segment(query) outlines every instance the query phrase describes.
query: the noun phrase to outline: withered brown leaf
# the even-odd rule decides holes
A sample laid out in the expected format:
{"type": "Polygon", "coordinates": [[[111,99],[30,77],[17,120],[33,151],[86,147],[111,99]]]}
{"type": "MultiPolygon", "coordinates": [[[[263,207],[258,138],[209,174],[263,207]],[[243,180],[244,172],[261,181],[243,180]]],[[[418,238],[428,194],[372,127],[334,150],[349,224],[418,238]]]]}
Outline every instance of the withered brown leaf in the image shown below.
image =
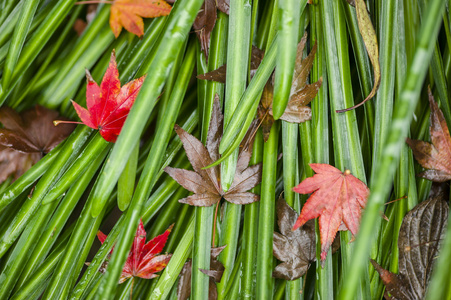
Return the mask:
{"type": "Polygon", "coordinates": [[[280,233],[274,232],[273,237],[273,253],[276,258],[283,262],[277,266],[273,272],[273,277],[289,280],[293,280],[301,277],[306,273],[311,263],[316,260],[316,251],[315,224],[314,220],[310,220],[302,227],[292,231],[292,228],[298,218],[298,214],[287,204],[283,198],[279,198],[277,202],[277,214],[280,233]]]}
{"type": "MultiPolygon", "coordinates": [[[[213,248],[211,248],[210,266],[210,270],[198,269],[203,273],[210,277],[209,284],[209,295],[208,299],[213,300],[217,299],[217,288],[215,282],[220,282],[225,269],[223,264],[216,259],[222,251],[226,246],[225,244],[224,246],[213,248]]],[[[183,268],[180,274],[179,282],[177,288],[177,300],[184,300],[188,299],[191,293],[191,284],[192,264],[191,260],[184,264],[183,268]]]]}
{"type": "Polygon", "coordinates": [[[363,101],[351,107],[344,109],[335,111],[339,113],[345,112],[356,108],[362,105],[367,101],[374,97],[376,93],[379,88],[381,81],[381,70],[379,60],[379,54],[377,36],[364,0],[348,0],[349,4],[355,7],[357,20],[360,33],[369,57],[373,67],[374,81],[373,87],[371,91],[363,101]]]}
{"type": "Polygon", "coordinates": [[[412,148],[415,157],[419,164],[428,169],[429,169],[417,175],[419,176],[435,182],[443,182],[451,179],[451,139],[447,125],[442,112],[435,101],[430,90],[429,91],[429,101],[431,109],[430,120],[430,133],[432,144],[423,141],[406,139],[407,144],[412,148]]]}
{"type": "Polygon", "coordinates": [[[33,165],[40,160],[42,154],[36,153],[25,153],[14,150],[6,147],[0,146],[0,183],[4,182],[7,178],[12,177],[13,182],[29,169],[33,165]]]}
{"type": "Polygon", "coordinates": [[[57,127],[53,125],[53,120],[60,118],[59,113],[36,104],[35,107],[20,114],[16,113],[13,109],[6,107],[0,108],[0,121],[5,128],[0,129],[0,145],[11,148],[15,150],[27,153],[39,153],[44,154],[49,152],[72,132],[75,127],[73,124],[66,124],[57,127]]]}
{"type": "MultiPolygon", "coordinates": [[[[316,82],[311,84],[307,84],[308,76],[313,64],[314,57],[316,53],[317,47],[316,43],[307,57],[303,59],[303,52],[307,39],[307,34],[305,34],[298,45],[294,72],[290,96],[287,106],[284,113],[279,119],[292,123],[301,123],[311,119],[311,109],[307,106],[316,96],[322,84],[322,77],[316,82]]],[[[274,84],[272,78],[270,78],[265,87],[262,95],[261,102],[258,109],[257,116],[261,124],[265,142],[267,141],[272,125],[274,122],[272,108],[274,84]]]]}
{"type": "Polygon", "coordinates": [[[55,147],[71,133],[76,126],[72,124],[66,124],[56,127],[53,124],[53,120],[60,118],[59,113],[41,106],[37,105],[35,107],[20,114],[10,108],[6,107],[0,108],[0,121],[5,128],[0,129],[0,165],[2,168],[0,174],[0,183],[13,174],[15,180],[47,153],[55,147]]]}
{"type": "Polygon", "coordinates": [[[217,0],[217,6],[220,11],[228,15],[229,15],[230,5],[230,0],[217,0]]]}
{"type": "MultiPolygon", "coordinates": [[[[226,81],[226,64],[219,67],[219,68],[207,73],[197,75],[197,78],[202,80],[217,81],[215,82],[225,83],[226,81]]],[[[264,51],[254,46],[252,46],[251,59],[250,68],[250,72],[251,78],[254,76],[256,71],[263,59],[264,55],[264,51]]]]}
{"type": "Polygon", "coordinates": [[[399,274],[392,273],[384,269],[372,259],[371,262],[380,275],[382,281],[385,285],[387,290],[392,296],[387,299],[409,300],[424,299],[426,291],[430,278],[435,259],[437,258],[441,243],[445,237],[449,208],[447,203],[440,196],[431,198],[419,204],[406,214],[400,228],[398,241],[399,257],[399,274]]]}
{"type": "Polygon", "coordinates": [[[210,41],[211,32],[213,31],[217,18],[217,9],[218,9],[228,15],[229,13],[229,6],[230,8],[229,0],[205,0],[199,11],[193,24],[193,27],[199,40],[201,45],[201,49],[204,53],[208,59],[208,56],[210,41]]]}
{"type": "Polygon", "coordinates": [[[210,206],[217,203],[223,198],[231,203],[240,204],[246,204],[258,201],[258,195],[248,192],[247,191],[259,184],[261,180],[261,164],[249,166],[251,147],[244,147],[240,153],[237,164],[235,176],[232,184],[230,188],[227,192],[223,192],[220,182],[220,166],[218,165],[207,169],[203,169],[211,164],[215,161],[220,158],[219,151],[219,143],[222,137],[223,117],[219,102],[219,98],[216,94],[214,101],[209,129],[205,146],[196,138],[185,131],[176,124],[175,129],[182,142],[190,163],[195,171],[166,167],[164,171],[186,189],[195,194],[179,200],[179,202],[197,206],[210,206]]]}
{"type": "Polygon", "coordinates": [[[210,41],[210,35],[214,28],[216,22],[217,16],[217,11],[216,4],[215,0],[205,0],[200,9],[193,24],[193,27],[199,40],[201,45],[201,49],[204,53],[207,58],[208,56],[210,41]]]}

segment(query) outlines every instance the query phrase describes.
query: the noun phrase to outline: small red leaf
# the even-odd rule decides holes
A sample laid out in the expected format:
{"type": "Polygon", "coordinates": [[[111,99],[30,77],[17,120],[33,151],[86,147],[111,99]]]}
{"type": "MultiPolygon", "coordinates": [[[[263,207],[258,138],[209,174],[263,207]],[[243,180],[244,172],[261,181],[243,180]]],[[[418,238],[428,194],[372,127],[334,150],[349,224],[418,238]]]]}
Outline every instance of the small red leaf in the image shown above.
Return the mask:
{"type": "Polygon", "coordinates": [[[86,71],[87,83],[86,99],[87,105],[87,109],[84,108],[72,101],[72,103],[78,115],[84,124],[95,129],[99,129],[100,133],[105,140],[109,142],[115,142],[120,132],[128,114],[136,98],[144,80],[145,76],[136,79],[128,83],[121,88],[119,78],[114,50],[111,55],[111,59],[100,86],[95,82],[88,71],[86,71]]]}
{"type": "MultiPolygon", "coordinates": [[[[156,273],[164,269],[172,256],[170,254],[162,255],[158,255],[163,249],[170,233],[174,225],[172,225],[162,234],[154,238],[147,243],[145,243],[146,233],[141,219],[136,232],[134,241],[125,264],[123,268],[119,283],[126,281],[129,277],[138,277],[146,279],[157,277],[156,273]]],[[[99,231],[97,235],[102,244],[106,240],[106,235],[99,231]]]]}

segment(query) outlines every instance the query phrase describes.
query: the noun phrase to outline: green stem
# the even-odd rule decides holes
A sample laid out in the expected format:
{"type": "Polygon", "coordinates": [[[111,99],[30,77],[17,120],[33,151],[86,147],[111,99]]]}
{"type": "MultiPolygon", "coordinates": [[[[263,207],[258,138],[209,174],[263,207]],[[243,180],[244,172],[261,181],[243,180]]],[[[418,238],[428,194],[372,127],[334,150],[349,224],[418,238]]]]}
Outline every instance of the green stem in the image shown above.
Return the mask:
{"type": "Polygon", "coordinates": [[[257,272],[256,293],[257,299],[272,299],[274,285],[272,276],[273,266],[273,237],[274,227],[275,205],[275,191],[276,179],[279,130],[279,125],[277,121],[272,126],[269,137],[264,146],[263,157],[263,166],[261,192],[258,231],[257,268],[257,272]]]}
{"type": "Polygon", "coordinates": [[[192,246],[195,227],[194,224],[194,219],[192,218],[172,257],[168,264],[160,276],[156,286],[148,299],[150,300],[165,299],[169,293],[177,278],[177,276],[180,272],[191,251],[191,246],[192,246]]]}
{"type": "Polygon", "coordinates": [[[249,125],[245,126],[245,123],[249,116],[254,117],[256,112],[263,88],[274,70],[277,53],[277,43],[273,42],[270,47],[266,52],[262,62],[256,72],[248,87],[241,98],[236,110],[234,112],[221,140],[219,151],[223,154],[220,160],[216,162],[212,166],[222,161],[228,152],[229,149],[232,150],[239,146],[247,131],[249,125]]]}
{"type": "Polygon", "coordinates": [[[2,192],[0,200],[0,212],[8,205],[13,201],[28,188],[37,180],[42,176],[58,156],[59,152],[62,148],[64,143],[61,143],[49,153],[45,156],[37,163],[17,180],[12,184],[8,186],[6,190],[2,192]]]}
{"type": "Polygon", "coordinates": [[[18,237],[27,224],[29,220],[40,205],[47,193],[61,176],[68,166],[76,157],[87,139],[93,130],[86,127],[78,127],[65,142],[63,148],[59,151],[57,159],[53,162],[38,183],[31,198],[28,198],[21,208],[19,212],[15,217],[0,240],[0,257],[3,256],[12,244],[18,237]]]}
{"type": "MultiPolygon", "coordinates": [[[[231,0],[230,5],[229,24],[227,50],[227,62],[225,100],[224,101],[224,131],[228,130],[229,124],[241,98],[246,88],[249,56],[248,54],[250,30],[252,10],[252,0],[231,0]]],[[[230,188],[234,177],[238,154],[238,148],[221,165],[221,183],[222,187],[225,192],[230,188]]],[[[235,245],[228,245],[230,246],[221,253],[222,258],[230,251],[236,251],[231,249],[235,245]]],[[[234,211],[233,215],[239,214],[241,210],[233,205],[229,205],[234,211]]],[[[221,282],[225,282],[228,278],[229,270],[223,276],[221,282]]],[[[221,290],[226,286],[222,283],[219,283],[220,288],[217,296],[221,295],[221,290]]],[[[234,223],[232,226],[236,227],[234,223]]]]}
{"type": "Polygon", "coordinates": [[[275,120],[279,119],[280,117],[285,111],[291,92],[292,82],[296,56],[298,40],[299,22],[301,14],[301,6],[304,10],[308,0],[279,0],[278,5],[278,31],[279,33],[277,38],[278,48],[283,50],[278,53],[276,65],[274,90],[273,103],[273,115],[275,120]]]}
{"type": "MultiPolygon", "coordinates": [[[[122,229],[118,244],[115,248],[112,257],[102,284],[97,293],[97,298],[108,299],[113,295],[119,279],[121,271],[126,259],[134,238],[139,219],[142,214],[142,208],[145,200],[149,197],[152,188],[156,181],[156,174],[160,168],[164,153],[167,147],[172,129],[174,125],[183,99],[187,88],[190,77],[194,67],[195,55],[195,48],[193,43],[191,43],[186,54],[177,80],[178,84],[173,90],[171,95],[171,99],[164,113],[166,117],[157,131],[155,135],[155,141],[152,146],[145,166],[129,208],[125,216],[125,225],[122,229]]],[[[91,210],[91,214],[97,215],[99,207],[103,207],[97,205],[91,210]]],[[[94,189],[95,196],[99,189],[94,189]]],[[[108,162],[104,167],[108,169],[108,162]]],[[[114,156],[114,148],[112,154],[114,156]]]]}
{"type": "Polygon", "coordinates": [[[3,104],[12,89],[18,82],[20,78],[33,62],[64,19],[67,14],[73,6],[75,0],[69,0],[67,1],[58,1],[45,19],[36,30],[33,35],[23,48],[21,55],[18,60],[11,79],[8,89],[0,90],[0,104],[3,104]]]}
{"type": "Polygon", "coordinates": [[[157,99],[162,90],[167,75],[170,70],[170,66],[177,55],[177,51],[185,41],[195,17],[202,3],[202,0],[196,0],[192,1],[177,1],[171,11],[164,36],[156,52],[158,59],[153,61],[149,68],[149,72],[123,127],[120,135],[114,147],[111,155],[105,166],[105,172],[101,175],[98,187],[95,192],[94,197],[96,205],[92,213],[95,215],[96,211],[100,211],[104,198],[111,193],[133,149],[133,146],[137,144],[148,119],[155,105],[157,99]]]}
{"type": "Polygon", "coordinates": [[[387,136],[385,145],[370,188],[371,192],[367,205],[363,215],[359,233],[355,243],[355,249],[352,260],[349,267],[352,271],[344,281],[340,296],[340,299],[354,299],[356,289],[358,285],[360,277],[364,270],[368,265],[368,254],[375,238],[374,229],[379,227],[380,221],[379,211],[391,189],[391,181],[400,157],[400,153],[412,119],[413,114],[429,64],[431,58],[441,22],[441,16],[444,12],[445,2],[440,0],[429,1],[428,9],[425,15],[419,36],[415,54],[405,80],[404,87],[396,103],[393,116],[392,124],[387,136]]]}
{"type": "MultiPolygon", "coordinates": [[[[20,279],[17,283],[17,287],[20,288],[25,283],[36,268],[38,268],[48,253],[66,224],[72,212],[94,176],[107,154],[109,149],[105,149],[102,154],[97,157],[83,174],[82,177],[77,180],[70,189],[53,215],[51,220],[44,226],[39,226],[41,231],[45,229],[42,233],[36,246],[32,252],[26,264],[24,262],[24,268],[20,275],[20,279]]],[[[52,205],[45,205],[42,207],[49,207],[52,205]]],[[[22,251],[23,251],[27,248],[24,247],[22,251]]],[[[30,240],[34,240],[34,238],[30,238],[30,240]]]]}
{"type": "Polygon", "coordinates": [[[69,296],[69,291],[73,286],[86,259],[91,246],[93,242],[103,217],[104,211],[96,218],[92,218],[90,214],[90,208],[92,200],[92,191],[76,224],[75,228],[67,245],[63,256],[56,267],[49,285],[41,299],[45,300],[56,299],[65,299],[69,296]]]}
{"type": "Polygon", "coordinates": [[[75,224],[70,225],[61,237],[60,242],[36,271],[32,274],[21,288],[13,295],[11,299],[18,300],[24,300],[35,299],[39,298],[44,290],[47,286],[49,282],[50,277],[63,254],[73,228],[75,224]]]}
{"type": "MultiPolygon", "coordinates": [[[[242,250],[243,254],[242,267],[241,290],[240,297],[243,299],[250,299],[254,297],[255,293],[255,279],[256,258],[257,250],[255,246],[257,243],[257,235],[258,215],[259,203],[255,202],[245,206],[244,222],[243,227],[243,235],[242,250]]],[[[260,129],[256,134],[254,141],[252,155],[250,164],[254,164],[261,163],[263,158],[263,136],[260,129]]],[[[260,195],[260,187],[256,187],[251,191],[260,195]]]]}
{"type": "Polygon", "coordinates": [[[24,0],[23,3],[22,8],[20,12],[20,17],[17,22],[14,31],[9,47],[8,52],[3,70],[2,77],[2,89],[8,89],[14,69],[17,63],[19,57],[31,24],[37,8],[40,1],[34,0],[24,0]]]}
{"type": "MultiPolygon", "coordinates": [[[[346,27],[342,3],[329,0],[320,2],[326,52],[327,72],[328,74],[332,116],[332,125],[334,142],[335,166],[341,170],[350,169],[355,176],[365,182],[365,174],[355,111],[351,111],[341,114],[334,113],[338,108],[349,107],[353,98],[352,92],[347,39],[345,35],[346,31],[346,27]]],[[[342,277],[346,278],[348,274],[352,273],[348,267],[348,262],[354,258],[351,253],[353,245],[348,243],[351,238],[349,232],[345,232],[340,234],[342,240],[341,245],[342,261],[343,273],[342,277]]],[[[369,285],[360,285],[359,292],[354,294],[354,297],[367,297],[369,294],[369,285]]]]}

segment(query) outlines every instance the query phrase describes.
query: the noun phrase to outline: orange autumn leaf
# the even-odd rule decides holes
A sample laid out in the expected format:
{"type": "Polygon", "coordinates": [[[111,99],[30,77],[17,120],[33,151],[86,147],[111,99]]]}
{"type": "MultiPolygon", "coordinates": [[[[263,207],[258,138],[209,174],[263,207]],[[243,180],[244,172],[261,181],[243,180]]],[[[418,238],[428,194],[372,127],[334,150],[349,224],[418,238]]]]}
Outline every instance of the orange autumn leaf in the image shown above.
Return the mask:
{"type": "Polygon", "coordinates": [[[140,37],[144,35],[144,27],[143,18],[152,18],[169,15],[172,7],[168,3],[163,0],[116,0],[112,3],[110,17],[110,26],[116,38],[118,37],[123,27],[128,31],[140,37]]]}
{"type": "Polygon", "coordinates": [[[314,176],[306,179],[292,190],[298,193],[303,194],[313,193],[304,205],[300,214],[292,230],[295,230],[305,224],[308,220],[319,217],[319,223],[321,243],[321,260],[324,261],[328,251],[334,240],[336,233],[340,230],[350,230],[353,235],[357,233],[359,228],[362,209],[365,207],[367,199],[369,195],[369,188],[361,181],[352,175],[349,170],[342,172],[338,169],[327,164],[310,164],[310,166],[316,173],[314,176]]]}

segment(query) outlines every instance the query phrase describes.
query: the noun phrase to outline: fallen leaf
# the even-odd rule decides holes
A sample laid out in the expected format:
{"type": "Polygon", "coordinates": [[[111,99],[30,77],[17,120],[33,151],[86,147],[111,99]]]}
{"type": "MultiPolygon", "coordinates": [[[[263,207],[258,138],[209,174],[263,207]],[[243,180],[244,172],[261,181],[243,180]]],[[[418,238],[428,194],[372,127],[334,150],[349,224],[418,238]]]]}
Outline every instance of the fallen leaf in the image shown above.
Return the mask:
{"type": "MultiPolygon", "coordinates": [[[[226,64],[219,67],[219,68],[207,73],[197,75],[197,78],[202,80],[217,81],[215,82],[225,83],[226,81],[226,64]]],[[[254,46],[252,46],[251,58],[250,71],[251,78],[253,77],[262,60],[263,60],[264,55],[264,51],[254,46]]]]}
{"type": "Polygon", "coordinates": [[[251,147],[246,147],[240,153],[237,164],[235,177],[229,190],[225,193],[222,189],[220,181],[220,166],[218,165],[207,169],[203,169],[211,164],[219,158],[219,143],[222,137],[223,119],[219,102],[219,98],[216,94],[214,101],[209,129],[205,146],[196,138],[185,131],[177,125],[175,127],[176,132],[180,138],[189,160],[195,171],[166,167],[164,171],[186,189],[194,193],[186,198],[180,199],[179,202],[197,206],[210,206],[217,203],[223,198],[231,203],[240,204],[246,204],[258,201],[258,195],[247,192],[261,182],[261,164],[248,166],[250,159],[250,151],[251,147]]]}
{"type": "Polygon", "coordinates": [[[308,220],[319,217],[319,225],[321,241],[321,260],[324,261],[328,251],[333,241],[338,230],[350,230],[353,235],[357,234],[360,223],[361,211],[365,207],[367,199],[369,195],[369,189],[364,183],[352,175],[349,170],[342,172],[336,168],[327,164],[309,164],[312,169],[317,173],[314,176],[306,179],[292,190],[298,193],[303,194],[313,193],[302,208],[300,215],[292,229],[294,230],[304,225],[308,220]]]}
{"type": "MultiPolygon", "coordinates": [[[[128,278],[135,277],[139,277],[145,279],[149,279],[157,277],[156,273],[164,269],[168,263],[172,255],[170,254],[158,255],[163,249],[170,233],[174,225],[172,225],[162,234],[150,240],[149,242],[145,243],[146,237],[146,232],[142,220],[140,220],[139,226],[138,226],[132,246],[122,271],[119,283],[125,282],[128,278]]],[[[103,244],[107,236],[99,231],[97,235],[101,243],[103,244]]],[[[110,253],[114,250],[112,249],[110,253]]]]}
{"type": "Polygon", "coordinates": [[[11,176],[13,181],[17,179],[42,158],[41,154],[37,153],[25,153],[13,150],[13,149],[0,146],[0,183],[2,183],[11,176]]]}
{"type": "Polygon", "coordinates": [[[76,19],[73,28],[76,31],[78,36],[81,36],[84,31],[89,24],[91,23],[95,16],[97,12],[97,8],[98,4],[91,4],[87,6],[86,21],[80,18],[76,19]]]}
{"type": "Polygon", "coordinates": [[[205,0],[200,9],[193,24],[193,27],[200,42],[201,47],[201,51],[204,52],[206,58],[208,59],[209,48],[210,44],[210,37],[213,30],[215,26],[217,18],[217,9],[229,15],[229,6],[230,8],[229,0],[205,0]]]}
{"type": "Polygon", "coordinates": [[[373,88],[368,96],[360,103],[349,108],[335,111],[338,113],[345,112],[356,108],[362,105],[367,101],[374,97],[380,85],[381,79],[381,73],[379,59],[378,45],[377,36],[372,23],[364,0],[354,0],[350,1],[348,0],[349,4],[355,6],[359,30],[361,34],[364,43],[369,57],[373,67],[374,81],[373,88]]]}
{"type": "Polygon", "coordinates": [[[193,27],[200,42],[201,48],[207,58],[208,58],[209,47],[210,43],[210,37],[215,25],[217,17],[217,11],[216,4],[215,0],[205,0],[200,9],[193,24],[193,27]]]}
{"type": "MultiPolygon", "coordinates": [[[[145,76],[139,78],[132,81],[121,87],[116,61],[115,52],[112,51],[110,62],[102,81],[100,88],[92,77],[88,70],[86,70],[87,82],[86,100],[87,104],[87,110],[72,100],[72,103],[78,115],[84,124],[94,129],[98,129],[103,138],[109,142],[115,142],[120,132],[128,114],[138,94],[144,80],[145,76]]],[[[55,121],[56,125],[65,122],[55,121]]]]}
{"type": "Polygon", "coordinates": [[[213,71],[202,74],[197,75],[197,78],[202,80],[217,81],[215,82],[225,83],[226,79],[226,65],[224,65],[214,70],[213,71]]]}
{"type": "Polygon", "coordinates": [[[217,2],[217,8],[222,12],[228,15],[229,15],[230,5],[230,0],[216,0],[217,2]]]}
{"type": "Polygon", "coordinates": [[[0,182],[2,182],[12,175],[14,180],[20,176],[34,164],[42,158],[44,154],[49,152],[74,131],[75,125],[71,124],[66,124],[57,128],[52,124],[55,118],[62,118],[57,111],[51,110],[37,104],[35,107],[19,114],[11,108],[5,107],[0,108],[0,121],[5,128],[0,129],[0,182]]]}
{"type": "Polygon", "coordinates": [[[87,23],[87,22],[81,19],[76,19],[74,24],[73,27],[73,28],[76,32],[78,36],[81,36],[88,24],[87,23]]]}
{"type": "MultiPolygon", "coordinates": [[[[211,300],[217,299],[217,288],[215,282],[220,282],[225,269],[223,264],[216,259],[222,251],[226,246],[225,244],[224,246],[213,248],[211,248],[210,266],[210,270],[198,269],[203,273],[210,277],[209,284],[209,295],[208,299],[211,300]]],[[[180,274],[179,282],[177,288],[177,300],[184,300],[188,299],[191,293],[191,284],[192,264],[191,260],[184,264],[183,268],[180,274]]]]}
{"type": "Polygon", "coordinates": [[[372,259],[371,261],[373,265],[378,272],[387,290],[392,295],[391,299],[407,300],[424,299],[426,291],[432,272],[435,260],[438,256],[441,243],[445,238],[449,207],[442,197],[433,197],[419,204],[406,214],[400,228],[398,241],[399,257],[399,274],[395,274],[384,269],[372,259]]]}
{"type": "Polygon", "coordinates": [[[451,179],[451,139],[447,125],[442,112],[435,101],[430,90],[429,91],[429,101],[431,110],[430,133],[432,144],[423,141],[406,139],[407,144],[412,148],[415,157],[419,164],[425,168],[430,169],[418,174],[418,176],[437,182],[443,182],[451,179]]]}
{"type": "Polygon", "coordinates": [[[114,0],[111,6],[110,17],[110,26],[116,38],[118,37],[123,27],[128,31],[140,37],[144,35],[144,27],[143,18],[152,18],[169,15],[172,7],[168,3],[163,0],[114,0]]]}
{"type": "Polygon", "coordinates": [[[192,261],[188,260],[184,265],[180,273],[177,288],[177,300],[185,300],[189,298],[191,293],[191,285],[192,265],[192,261]]]}
{"type": "Polygon", "coordinates": [[[56,128],[53,124],[54,118],[62,118],[57,111],[51,110],[37,104],[35,107],[20,114],[16,113],[13,109],[6,107],[0,108],[0,121],[5,128],[0,129],[0,145],[19,151],[26,153],[36,153],[45,154],[49,152],[70,134],[76,126],[72,124],[67,124],[56,128]]]}
{"type": "Polygon", "coordinates": [[[280,233],[274,232],[273,237],[273,255],[283,263],[277,265],[273,273],[273,277],[280,278],[287,280],[293,280],[301,277],[306,273],[311,263],[316,260],[316,249],[315,226],[315,222],[312,220],[307,221],[304,226],[293,231],[292,228],[298,218],[298,214],[287,204],[283,198],[279,198],[277,205],[277,214],[280,233]]]}
{"type": "MultiPolygon", "coordinates": [[[[307,58],[303,58],[303,52],[307,39],[307,35],[305,34],[298,45],[295,67],[289,101],[284,113],[279,119],[292,123],[301,123],[311,119],[311,109],[307,106],[316,96],[322,84],[322,77],[316,82],[311,84],[307,84],[308,76],[313,64],[313,62],[317,47],[316,42],[307,58]]],[[[257,116],[261,124],[265,143],[267,141],[272,125],[274,122],[272,107],[274,85],[272,77],[265,86],[257,113],[257,116]]]]}

